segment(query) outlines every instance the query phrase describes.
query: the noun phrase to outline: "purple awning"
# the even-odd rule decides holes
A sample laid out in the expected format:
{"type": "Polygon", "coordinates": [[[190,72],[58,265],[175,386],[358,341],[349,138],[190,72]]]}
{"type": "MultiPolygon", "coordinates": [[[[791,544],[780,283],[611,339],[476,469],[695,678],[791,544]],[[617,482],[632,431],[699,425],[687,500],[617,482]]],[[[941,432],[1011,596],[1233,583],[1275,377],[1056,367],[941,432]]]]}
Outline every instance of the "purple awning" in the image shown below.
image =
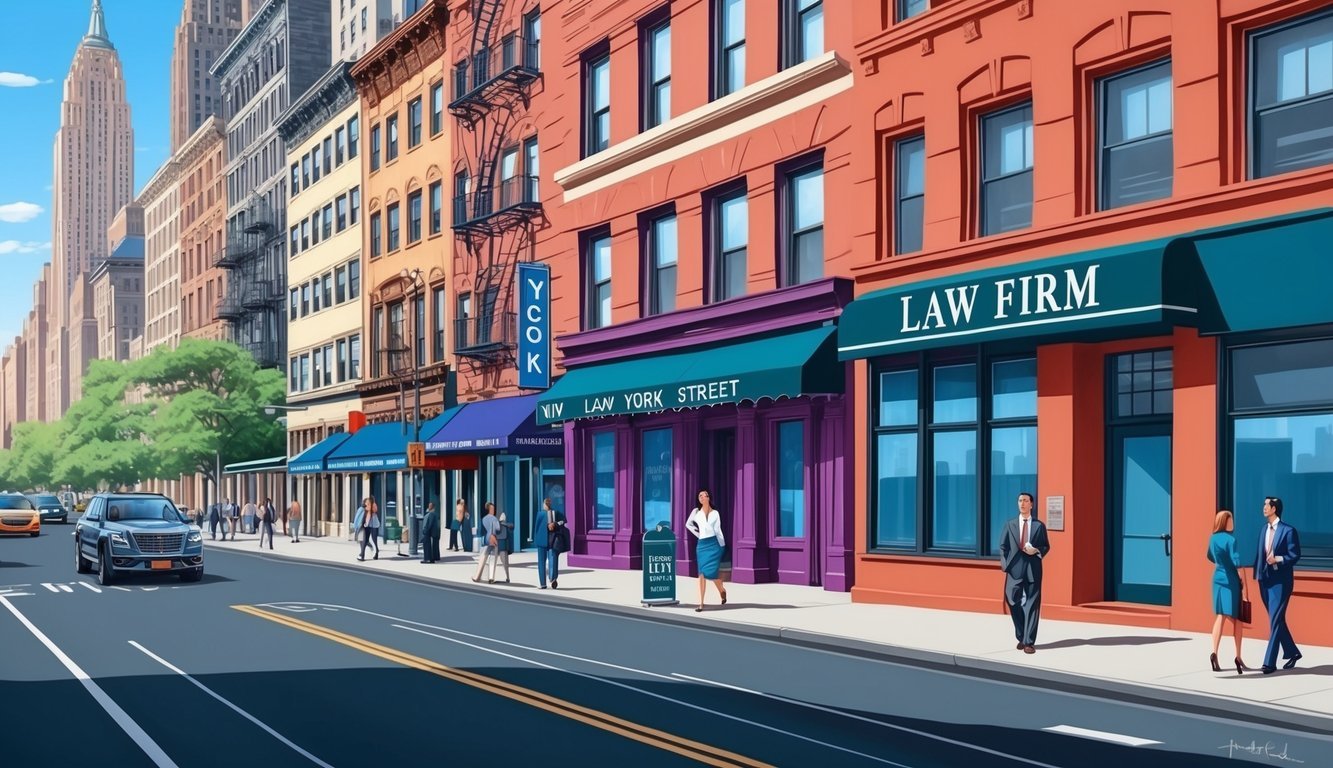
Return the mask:
{"type": "Polygon", "coordinates": [[[537,394],[480,401],[467,404],[437,432],[426,440],[426,451],[434,453],[463,452],[504,452],[538,456],[563,455],[563,434],[561,430],[536,426],[534,416],[537,394]]]}

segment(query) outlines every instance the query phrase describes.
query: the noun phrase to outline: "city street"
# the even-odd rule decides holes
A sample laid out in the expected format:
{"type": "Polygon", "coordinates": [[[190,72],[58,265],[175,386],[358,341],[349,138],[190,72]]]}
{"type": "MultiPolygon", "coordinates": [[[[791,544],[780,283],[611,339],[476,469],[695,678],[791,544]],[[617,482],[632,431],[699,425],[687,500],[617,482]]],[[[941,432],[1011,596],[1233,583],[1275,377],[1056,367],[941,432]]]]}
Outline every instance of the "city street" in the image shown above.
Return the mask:
{"type": "Polygon", "coordinates": [[[399,765],[444,758],[456,764],[654,765],[1043,766],[1110,765],[1215,765],[1229,758],[1321,765],[1333,744],[1307,735],[963,676],[573,608],[569,609],[339,567],[210,548],[202,584],[134,577],[107,588],[74,573],[70,526],[51,525],[37,538],[0,538],[0,632],[7,650],[0,662],[0,691],[11,715],[23,713],[23,738],[7,738],[6,766],[66,765],[96,759],[108,765],[399,765]]]}

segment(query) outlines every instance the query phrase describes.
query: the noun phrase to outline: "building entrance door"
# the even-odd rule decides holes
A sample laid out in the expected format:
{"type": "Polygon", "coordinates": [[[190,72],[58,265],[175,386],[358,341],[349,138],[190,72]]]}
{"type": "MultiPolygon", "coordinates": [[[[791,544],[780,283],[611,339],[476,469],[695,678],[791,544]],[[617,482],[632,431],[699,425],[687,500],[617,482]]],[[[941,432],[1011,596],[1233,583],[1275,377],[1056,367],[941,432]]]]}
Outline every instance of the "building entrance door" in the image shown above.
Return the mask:
{"type": "MultiPolygon", "coordinates": [[[[707,463],[708,473],[705,482],[713,505],[720,513],[724,539],[727,543],[723,551],[721,568],[729,571],[732,565],[734,518],[739,513],[734,504],[737,475],[735,454],[736,448],[736,434],[734,429],[718,429],[706,432],[707,463]]],[[[691,509],[697,503],[696,490],[691,495],[691,509]]]]}
{"type": "Polygon", "coordinates": [[[1170,424],[1116,427],[1111,430],[1112,475],[1108,508],[1110,523],[1109,585],[1112,600],[1165,605],[1171,604],[1172,494],[1172,440],[1170,424]]]}

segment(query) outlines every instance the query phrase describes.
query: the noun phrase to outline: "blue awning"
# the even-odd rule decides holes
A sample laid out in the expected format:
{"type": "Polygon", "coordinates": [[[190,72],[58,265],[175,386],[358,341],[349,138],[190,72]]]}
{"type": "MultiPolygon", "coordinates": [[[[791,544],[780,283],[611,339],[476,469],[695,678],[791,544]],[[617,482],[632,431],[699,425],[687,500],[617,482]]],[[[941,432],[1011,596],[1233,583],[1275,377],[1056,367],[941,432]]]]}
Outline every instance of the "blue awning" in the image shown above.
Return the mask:
{"type": "Polygon", "coordinates": [[[557,455],[563,452],[563,434],[560,430],[537,427],[534,415],[538,394],[485,400],[464,405],[459,413],[439,430],[426,439],[427,452],[484,452],[499,451],[520,452],[526,455],[557,455]]]}
{"type": "MultiPolygon", "coordinates": [[[[395,421],[364,426],[329,453],[325,460],[326,471],[352,472],[371,471],[393,471],[407,468],[407,444],[413,437],[412,425],[395,421]]],[[[458,412],[459,408],[450,408],[434,418],[422,423],[420,433],[423,438],[436,432],[458,412]]]]}
{"type": "Polygon", "coordinates": [[[326,471],[325,461],[329,454],[349,439],[352,434],[345,432],[337,432],[292,458],[288,459],[287,468],[288,474],[299,474],[318,473],[326,471]]]}
{"type": "Polygon", "coordinates": [[[286,456],[278,456],[261,459],[224,465],[224,474],[232,474],[266,472],[280,472],[284,470],[286,463],[286,456]]]}

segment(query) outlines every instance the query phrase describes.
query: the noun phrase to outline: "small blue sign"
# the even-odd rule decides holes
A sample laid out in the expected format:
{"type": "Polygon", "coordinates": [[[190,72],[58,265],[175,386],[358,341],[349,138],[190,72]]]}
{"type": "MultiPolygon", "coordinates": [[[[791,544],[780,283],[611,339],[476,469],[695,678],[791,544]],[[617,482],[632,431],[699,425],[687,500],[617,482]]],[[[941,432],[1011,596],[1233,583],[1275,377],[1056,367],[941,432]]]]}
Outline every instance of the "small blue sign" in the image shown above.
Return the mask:
{"type": "Polygon", "coordinates": [[[550,333],[550,269],[546,264],[518,263],[516,274],[519,295],[518,330],[518,387],[525,389],[549,389],[551,380],[550,371],[551,352],[550,333]]]}

